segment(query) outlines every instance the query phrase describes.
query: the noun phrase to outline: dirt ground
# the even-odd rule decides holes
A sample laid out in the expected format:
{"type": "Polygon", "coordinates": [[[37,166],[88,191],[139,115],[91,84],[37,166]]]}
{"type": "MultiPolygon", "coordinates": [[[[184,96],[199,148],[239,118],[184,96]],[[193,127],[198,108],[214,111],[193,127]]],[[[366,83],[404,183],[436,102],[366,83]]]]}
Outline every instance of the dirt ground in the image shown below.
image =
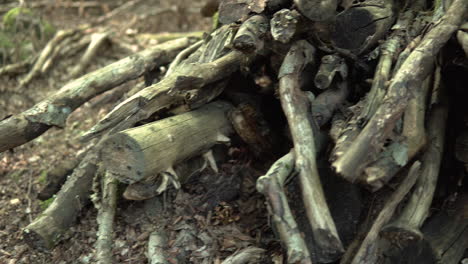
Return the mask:
{"type": "MultiPolygon", "coordinates": [[[[260,195],[255,192],[255,179],[260,173],[256,170],[247,168],[248,154],[241,159],[227,159],[221,167],[221,177],[212,173],[204,173],[195,179],[196,183],[188,186],[178,193],[174,191],[168,193],[163,200],[175,199],[173,204],[162,203],[160,197],[144,202],[135,202],[119,199],[114,234],[114,263],[147,263],[146,253],[148,236],[157,226],[166,228],[171,247],[170,258],[172,263],[217,263],[240,248],[251,245],[274,250],[279,247],[267,224],[267,213],[260,195]],[[228,202],[223,202],[219,199],[207,200],[208,181],[212,184],[212,177],[232,181],[230,186],[237,186],[237,194],[227,198],[228,202]],[[165,215],[154,215],[158,206],[165,206],[165,215]],[[232,178],[240,173],[242,177],[232,178]]],[[[104,94],[83,105],[70,116],[65,129],[53,128],[35,140],[0,155],[0,263],[11,264],[18,263],[93,263],[94,246],[97,231],[96,210],[91,204],[85,207],[77,224],[68,231],[66,237],[56,248],[49,252],[38,252],[28,247],[22,239],[22,229],[26,226],[44,210],[46,204],[37,199],[37,195],[45,184],[45,174],[64,160],[75,159],[79,150],[85,147],[77,138],[107,113],[116,102],[112,100],[103,101],[104,94]]],[[[135,36],[140,33],[181,32],[211,29],[211,18],[201,18],[199,11],[204,1],[179,0],[172,1],[144,0],[100,26],[112,28],[115,33],[112,37],[121,40],[134,50],[145,48],[137,42],[135,36]]],[[[69,71],[80,57],[75,56],[61,59],[47,74],[36,79],[20,91],[16,90],[19,77],[0,76],[0,118],[19,113],[48,97],[70,80],[69,71]]],[[[97,6],[82,8],[65,6],[67,0],[35,7],[34,11],[50,22],[58,29],[67,29],[100,16],[127,1],[99,1],[97,6]]],[[[87,71],[92,71],[123,57],[116,47],[111,46],[94,61],[87,71]]],[[[119,88],[123,90],[132,88],[140,79],[125,84],[119,88]]],[[[0,5],[1,10],[7,10],[17,2],[0,5]]]]}

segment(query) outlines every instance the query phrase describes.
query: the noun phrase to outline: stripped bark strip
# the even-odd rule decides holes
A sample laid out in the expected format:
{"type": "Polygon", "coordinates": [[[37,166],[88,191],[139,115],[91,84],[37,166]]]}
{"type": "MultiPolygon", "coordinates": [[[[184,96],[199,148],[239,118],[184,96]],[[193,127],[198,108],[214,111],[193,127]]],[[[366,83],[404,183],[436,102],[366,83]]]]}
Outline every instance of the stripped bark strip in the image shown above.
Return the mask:
{"type": "Polygon", "coordinates": [[[155,67],[169,62],[182,49],[191,44],[192,39],[188,38],[183,38],[177,40],[166,42],[128,57],[95,71],[85,75],[68,83],[64,86],[54,95],[40,102],[25,112],[15,115],[4,120],[0,121],[0,152],[10,149],[23,144],[39,136],[53,126],[64,127],[68,116],[77,108],[97,95],[113,88],[129,80],[135,79],[141,76],[147,71],[155,67]]]}
{"type": "Polygon", "coordinates": [[[329,261],[335,259],[343,252],[343,248],[324,196],[316,164],[316,148],[314,140],[314,132],[311,121],[311,107],[307,96],[300,90],[299,79],[302,71],[308,63],[312,62],[315,54],[315,48],[305,41],[301,40],[293,44],[285,58],[281,67],[279,75],[279,85],[281,104],[284,112],[287,118],[295,147],[294,151],[296,158],[295,163],[299,176],[302,195],[310,225],[314,236],[314,240],[322,255],[317,257],[321,260],[329,261]]]}

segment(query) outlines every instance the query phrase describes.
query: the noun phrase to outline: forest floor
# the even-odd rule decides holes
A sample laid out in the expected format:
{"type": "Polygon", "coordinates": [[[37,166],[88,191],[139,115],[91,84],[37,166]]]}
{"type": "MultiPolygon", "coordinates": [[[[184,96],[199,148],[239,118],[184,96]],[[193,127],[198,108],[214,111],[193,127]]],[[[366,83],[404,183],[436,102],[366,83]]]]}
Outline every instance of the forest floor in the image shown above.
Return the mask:
{"type": "MultiPolygon", "coordinates": [[[[273,247],[277,246],[267,225],[267,212],[260,195],[255,190],[255,179],[260,173],[255,170],[241,169],[249,159],[248,155],[241,160],[230,160],[221,165],[221,174],[238,176],[240,169],[243,175],[238,194],[225,203],[213,198],[207,205],[199,206],[206,197],[206,190],[202,183],[217,175],[200,175],[200,180],[177,193],[173,204],[163,204],[166,214],[162,216],[152,213],[159,203],[159,198],[143,201],[129,201],[119,198],[114,234],[114,263],[146,263],[147,238],[159,223],[168,230],[169,243],[176,252],[171,252],[174,261],[181,263],[207,263],[207,258],[214,264],[242,247],[253,245],[265,248],[265,243],[272,241],[273,247]]],[[[86,206],[76,225],[68,231],[65,239],[50,252],[38,252],[28,247],[22,238],[22,229],[40,214],[48,204],[37,199],[37,195],[44,186],[47,173],[63,161],[74,159],[84,146],[78,139],[81,134],[90,128],[114,106],[117,100],[104,100],[106,93],[95,98],[72,113],[64,129],[52,128],[35,140],[0,155],[0,263],[11,264],[18,263],[93,263],[94,246],[97,231],[96,210],[92,205],[86,206]]],[[[101,25],[110,28],[116,34],[111,37],[125,42],[136,51],[149,45],[139,42],[136,36],[141,33],[208,31],[211,26],[211,19],[202,17],[199,12],[203,2],[199,0],[182,0],[170,1],[144,0],[101,25]]],[[[75,56],[60,59],[47,75],[38,77],[21,90],[14,90],[18,85],[18,78],[2,76],[0,82],[0,118],[19,113],[50,96],[70,80],[69,71],[80,58],[75,56]]],[[[58,29],[66,29],[103,15],[106,8],[113,9],[126,2],[108,0],[99,5],[82,9],[51,4],[33,9],[58,29]]],[[[114,46],[110,45],[91,64],[87,72],[98,69],[123,57],[114,46]]],[[[127,83],[116,89],[128,90],[143,78],[127,83]]],[[[167,198],[176,192],[167,194],[167,198]]]]}

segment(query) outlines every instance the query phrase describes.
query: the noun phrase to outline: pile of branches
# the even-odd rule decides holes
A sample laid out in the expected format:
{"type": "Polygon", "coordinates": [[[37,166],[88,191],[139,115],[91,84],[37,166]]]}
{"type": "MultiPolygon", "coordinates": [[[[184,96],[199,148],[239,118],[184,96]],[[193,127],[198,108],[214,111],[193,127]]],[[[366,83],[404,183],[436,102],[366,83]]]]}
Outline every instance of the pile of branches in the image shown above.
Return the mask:
{"type": "MultiPolygon", "coordinates": [[[[111,263],[112,230],[117,198],[117,182],[128,184],[123,197],[135,200],[147,199],[163,193],[170,187],[180,188],[191,174],[184,171],[187,167],[201,171],[206,165],[190,165],[199,155],[216,172],[217,166],[211,148],[217,144],[229,144],[234,137],[240,138],[259,162],[270,168],[257,182],[257,190],[265,195],[273,226],[287,254],[287,263],[331,263],[339,260],[343,263],[402,263],[402,259],[414,263],[458,263],[468,244],[466,194],[456,197],[452,214],[429,217],[441,165],[450,97],[442,77],[442,66],[446,58],[440,53],[450,39],[457,40],[462,62],[468,54],[468,2],[464,0],[443,1],[341,0],[273,0],[224,0],[217,4],[219,27],[201,38],[185,37],[159,44],[69,82],[54,95],[22,113],[8,117],[0,122],[0,151],[5,151],[34,139],[52,127],[64,127],[69,114],[95,96],[143,75],[146,81],[141,89],[120,103],[81,138],[89,144],[68,168],[72,172],[47,210],[24,229],[24,240],[34,248],[49,249],[56,245],[92,196],[98,210],[97,260],[101,263],[111,263]],[[359,216],[338,222],[329,207],[334,193],[327,194],[322,186],[324,168],[329,171],[327,177],[340,177],[351,186],[377,192],[392,181],[395,191],[386,196],[379,212],[361,222],[360,233],[344,241],[341,226],[356,226],[360,221],[359,216]],[[299,203],[289,204],[293,188],[298,188],[299,203]],[[295,180],[295,186],[287,185],[290,179],[295,180]]],[[[242,251],[225,263],[247,263],[258,251],[242,251]]],[[[152,263],[160,263],[162,253],[151,252],[152,263]]],[[[463,146],[456,156],[463,164],[467,161],[463,146]]]]}

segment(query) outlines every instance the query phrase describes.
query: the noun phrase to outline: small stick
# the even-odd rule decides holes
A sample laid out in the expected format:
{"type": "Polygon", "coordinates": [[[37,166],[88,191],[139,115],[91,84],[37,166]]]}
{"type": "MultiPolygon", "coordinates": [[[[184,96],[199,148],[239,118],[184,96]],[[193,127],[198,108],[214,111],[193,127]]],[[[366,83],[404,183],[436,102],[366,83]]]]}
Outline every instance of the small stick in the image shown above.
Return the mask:
{"type": "Polygon", "coordinates": [[[95,56],[97,53],[99,49],[107,38],[108,37],[108,33],[94,33],[96,34],[92,34],[90,43],[89,44],[87,49],[81,58],[79,62],[71,71],[70,75],[73,79],[74,78],[78,77],[87,67],[90,62],[95,56]]]}

